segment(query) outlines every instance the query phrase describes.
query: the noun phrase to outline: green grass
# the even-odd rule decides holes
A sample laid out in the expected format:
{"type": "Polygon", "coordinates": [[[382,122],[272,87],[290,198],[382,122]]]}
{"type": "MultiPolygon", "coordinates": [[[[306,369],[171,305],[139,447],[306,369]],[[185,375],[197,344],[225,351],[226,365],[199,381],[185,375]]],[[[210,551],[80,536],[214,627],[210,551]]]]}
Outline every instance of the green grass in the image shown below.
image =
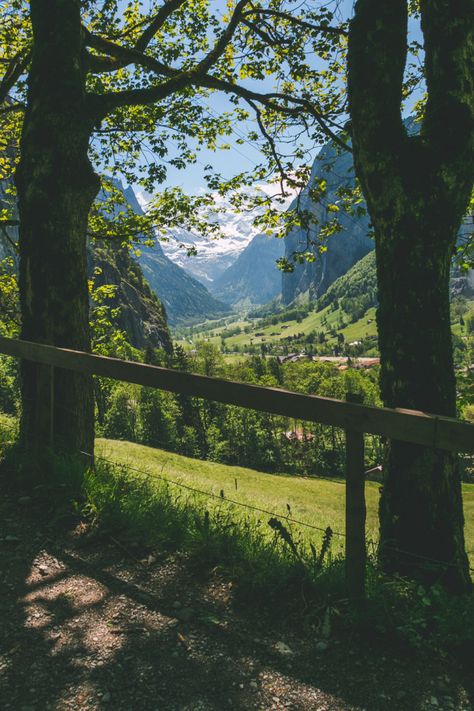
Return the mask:
{"type": "MultiPolygon", "coordinates": [[[[418,646],[452,648],[474,643],[474,595],[450,598],[438,585],[428,590],[408,581],[388,579],[379,573],[374,556],[370,556],[367,574],[368,605],[361,612],[347,604],[347,588],[345,583],[341,539],[328,540],[323,534],[284,520],[283,525],[266,513],[252,512],[221,498],[221,489],[226,497],[286,515],[288,503],[293,517],[325,529],[329,524],[335,531],[344,531],[344,482],[276,475],[192,459],[128,442],[98,439],[96,466],[85,473],[80,461],[55,457],[47,468],[43,485],[35,488],[35,497],[54,504],[56,520],[69,519],[72,501],[76,510],[98,525],[104,534],[111,533],[121,538],[126,546],[137,544],[141,552],[154,551],[160,558],[176,551],[183,552],[197,574],[205,576],[219,572],[232,582],[233,598],[258,614],[280,615],[317,635],[330,609],[334,634],[336,625],[380,635],[418,646]],[[217,495],[214,499],[175,485],[173,481],[217,495]]],[[[463,485],[467,531],[467,546],[473,562],[474,485],[463,485]]],[[[378,485],[367,482],[368,536],[375,537],[378,485]]],[[[27,458],[22,462],[14,453],[9,465],[17,481],[19,464],[28,472],[32,465],[27,458]]]]}
{"type": "MultiPolygon", "coordinates": [[[[264,473],[250,469],[202,461],[124,441],[97,440],[97,454],[102,457],[218,495],[223,489],[225,497],[271,511],[281,516],[287,515],[287,504],[289,504],[293,518],[324,529],[329,526],[335,531],[344,533],[344,482],[264,473]]],[[[474,566],[474,484],[463,484],[463,492],[466,523],[466,545],[471,561],[474,566]]],[[[367,517],[367,538],[373,540],[377,538],[377,514],[379,495],[379,485],[374,482],[366,482],[367,517]]],[[[295,526],[304,540],[319,543],[323,534],[308,528],[295,526]]],[[[335,536],[332,547],[333,552],[342,552],[343,539],[335,536]]],[[[248,515],[248,510],[235,507],[234,515],[244,517],[248,515]]],[[[255,513],[254,517],[266,522],[270,516],[255,513]]]]}
{"type": "MultiPolygon", "coordinates": [[[[190,339],[177,341],[184,347],[189,350],[198,342],[204,340],[219,346],[221,342],[220,334],[224,329],[238,326],[243,327],[253,325],[249,333],[242,333],[229,337],[225,342],[228,349],[253,345],[259,345],[263,343],[272,344],[279,342],[284,343],[284,339],[289,336],[294,336],[300,333],[307,334],[313,331],[327,331],[332,328],[337,328],[337,323],[341,317],[347,322],[347,315],[340,309],[333,311],[328,306],[320,311],[311,313],[299,322],[292,320],[279,323],[275,325],[261,326],[258,320],[244,322],[239,318],[227,326],[212,330],[209,324],[203,324],[202,331],[197,330],[190,339]],[[322,323],[326,317],[326,326],[322,323]]],[[[375,308],[371,308],[357,321],[347,325],[339,331],[347,342],[360,339],[364,337],[376,335],[375,308]]],[[[338,338],[327,335],[327,341],[336,343],[338,338]]]]}
{"type": "MultiPolygon", "coordinates": [[[[187,350],[194,348],[197,343],[203,340],[221,346],[221,331],[238,326],[242,328],[251,326],[249,333],[241,333],[230,337],[225,340],[226,347],[231,350],[237,347],[241,349],[251,345],[285,343],[284,338],[301,333],[306,335],[313,331],[326,333],[326,341],[330,344],[336,344],[337,338],[329,335],[328,331],[334,328],[342,334],[346,343],[377,335],[376,318],[376,307],[369,308],[363,316],[353,323],[347,323],[348,315],[340,308],[332,311],[330,305],[317,312],[311,312],[304,318],[299,323],[295,320],[280,322],[274,325],[262,326],[258,319],[244,321],[237,314],[234,322],[230,322],[225,326],[213,329],[212,322],[202,324],[196,328],[194,334],[187,339],[177,341],[187,350]],[[337,326],[341,318],[347,324],[341,329],[337,326]],[[327,320],[323,326],[323,319],[327,320]]],[[[453,335],[466,336],[465,329],[461,328],[458,317],[454,317],[452,324],[453,335]]],[[[466,312],[464,319],[473,313],[472,309],[466,312]]],[[[291,342],[289,346],[291,351],[291,342]]]]}
{"type": "MultiPolygon", "coordinates": [[[[344,565],[340,547],[332,544],[330,536],[314,531],[302,535],[299,527],[287,521],[282,524],[270,515],[260,515],[224,500],[219,495],[223,482],[218,475],[219,469],[198,461],[171,455],[171,461],[166,453],[127,443],[103,440],[98,442],[95,467],[86,473],[81,500],[80,510],[104,530],[120,536],[128,545],[136,543],[146,550],[158,550],[160,554],[177,550],[187,554],[203,575],[210,570],[222,570],[235,584],[235,593],[255,606],[257,601],[277,607],[293,606],[302,595],[317,596],[324,602],[330,596],[344,597],[344,565]],[[171,478],[203,491],[215,491],[216,498],[171,484],[171,478]],[[148,471],[146,477],[133,470],[129,466],[148,471]],[[105,458],[131,466],[110,464],[105,458]],[[199,472],[202,463],[206,472],[199,472]]],[[[257,504],[277,504],[278,498],[261,497],[255,501],[249,491],[243,497],[238,489],[236,498],[257,504]]],[[[230,467],[225,483],[230,485],[229,474],[243,474],[240,483],[250,484],[249,470],[230,467]]]]}
{"type": "Polygon", "coordinates": [[[249,321],[243,320],[237,313],[234,320],[230,319],[228,324],[214,327],[212,321],[203,322],[202,324],[198,324],[193,327],[193,335],[182,336],[181,332],[178,330],[178,338],[175,342],[187,349],[191,349],[196,342],[204,340],[220,345],[221,341],[221,333],[227,329],[237,327],[244,328],[249,325],[249,321]]]}
{"type": "Polygon", "coordinates": [[[2,413],[0,413],[0,454],[7,447],[9,443],[15,441],[18,433],[18,420],[15,416],[2,413]]]}
{"type": "MultiPolygon", "coordinates": [[[[232,582],[233,599],[260,616],[270,613],[272,621],[277,616],[316,635],[323,633],[325,619],[331,618],[332,636],[340,628],[391,641],[398,640],[416,647],[451,649],[470,648],[474,641],[474,596],[449,596],[439,585],[426,589],[415,582],[387,578],[378,572],[374,556],[370,556],[367,572],[367,605],[361,608],[348,605],[343,560],[337,539],[316,539],[313,532],[273,519],[268,515],[249,512],[222,500],[192,493],[168,482],[172,478],[186,485],[218,493],[222,487],[226,495],[286,514],[286,504],[290,501],[294,516],[325,527],[329,523],[339,530],[343,529],[343,484],[324,480],[308,480],[265,474],[247,469],[202,462],[125,442],[98,440],[97,446],[98,457],[95,468],[86,474],[83,509],[106,531],[112,531],[123,539],[126,545],[138,543],[145,554],[150,548],[162,556],[174,550],[184,552],[196,572],[204,577],[219,572],[232,582]],[[142,476],[128,468],[107,464],[101,456],[148,471],[149,476],[142,476]]],[[[471,550],[472,544],[473,486],[464,486],[471,550]]],[[[378,486],[368,483],[369,529],[374,524],[378,486]]]]}

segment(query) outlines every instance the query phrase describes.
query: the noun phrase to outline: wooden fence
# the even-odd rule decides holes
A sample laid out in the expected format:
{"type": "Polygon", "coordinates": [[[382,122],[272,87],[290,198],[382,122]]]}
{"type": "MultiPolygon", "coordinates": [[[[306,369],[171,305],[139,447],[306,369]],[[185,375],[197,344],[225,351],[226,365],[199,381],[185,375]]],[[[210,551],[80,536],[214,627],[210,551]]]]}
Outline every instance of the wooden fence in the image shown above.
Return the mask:
{"type": "Polygon", "coordinates": [[[177,371],[161,367],[126,361],[47,345],[0,337],[0,353],[28,360],[54,368],[60,368],[174,392],[279,415],[344,428],[346,435],[346,571],[348,586],[353,597],[362,597],[364,593],[366,545],[365,538],[365,515],[364,432],[434,448],[462,452],[474,452],[474,425],[454,419],[412,410],[380,408],[361,404],[357,397],[349,394],[347,401],[299,393],[177,371]]]}

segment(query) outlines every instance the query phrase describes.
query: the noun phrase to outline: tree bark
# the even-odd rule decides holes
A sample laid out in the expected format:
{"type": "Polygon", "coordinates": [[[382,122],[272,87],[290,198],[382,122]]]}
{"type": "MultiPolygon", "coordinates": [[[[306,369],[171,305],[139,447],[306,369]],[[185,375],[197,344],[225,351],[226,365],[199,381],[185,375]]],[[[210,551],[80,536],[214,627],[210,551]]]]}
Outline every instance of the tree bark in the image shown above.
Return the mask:
{"type": "MultiPolygon", "coordinates": [[[[456,416],[456,397],[449,310],[449,282],[450,264],[458,231],[468,202],[473,178],[474,149],[472,138],[472,82],[466,81],[469,37],[472,26],[467,2],[448,3],[422,2],[422,25],[425,37],[426,69],[429,100],[420,135],[409,135],[401,119],[402,84],[407,50],[407,6],[399,0],[358,0],[350,30],[348,60],[349,96],[355,166],[375,230],[379,302],[378,319],[382,394],[385,406],[411,408],[452,417],[456,416]],[[453,67],[453,51],[460,66],[453,67]]],[[[380,504],[380,559],[384,570],[428,583],[440,582],[453,591],[461,592],[470,588],[469,568],[464,543],[461,485],[456,455],[392,440],[387,445],[383,491],[380,504]]]]}
{"type": "MultiPolygon", "coordinates": [[[[89,306],[86,255],[87,218],[90,208],[99,188],[99,183],[88,158],[88,144],[93,126],[93,118],[86,101],[79,2],[75,0],[30,0],[34,42],[28,90],[28,100],[21,142],[21,157],[16,176],[20,223],[20,298],[22,317],[21,338],[86,351],[90,351],[89,306]]],[[[52,447],[56,450],[76,455],[81,449],[93,453],[94,435],[94,414],[92,378],[57,369],[52,380],[50,368],[25,362],[22,366],[22,399],[21,442],[34,457],[52,447]]]]}
{"type": "MultiPolygon", "coordinates": [[[[449,282],[450,262],[456,235],[456,226],[439,225],[436,214],[426,212],[423,220],[419,214],[413,217],[412,229],[403,234],[401,226],[393,232],[376,222],[376,250],[379,291],[379,305],[377,317],[381,358],[381,384],[384,403],[390,407],[405,407],[452,417],[456,416],[454,367],[452,357],[449,303],[449,282]]],[[[468,561],[464,548],[463,517],[460,479],[456,454],[421,447],[391,440],[387,447],[385,459],[385,476],[380,505],[380,558],[386,573],[396,573],[430,583],[438,581],[453,590],[464,590],[469,583],[468,561]]],[[[405,223],[410,213],[410,201],[399,201],[405,223]]]]}

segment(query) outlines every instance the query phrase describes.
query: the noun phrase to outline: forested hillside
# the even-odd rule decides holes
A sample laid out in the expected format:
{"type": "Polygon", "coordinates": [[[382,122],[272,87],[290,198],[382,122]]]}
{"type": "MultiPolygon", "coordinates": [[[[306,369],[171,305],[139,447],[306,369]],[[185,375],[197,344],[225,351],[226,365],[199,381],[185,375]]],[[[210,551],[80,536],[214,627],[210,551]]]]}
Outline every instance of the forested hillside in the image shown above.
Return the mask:
{"type": "Polygon", "coordinates": [[[377,302],[377,287],[375,254],[373,250],[360,260],[345,274],[337,279],[317,301],[316,310],[320,310],[332,304],[337,307],[341,307],[343,311],[352,316],[354,320],[359,318],[371,307],[375,306],[377,302]]]}

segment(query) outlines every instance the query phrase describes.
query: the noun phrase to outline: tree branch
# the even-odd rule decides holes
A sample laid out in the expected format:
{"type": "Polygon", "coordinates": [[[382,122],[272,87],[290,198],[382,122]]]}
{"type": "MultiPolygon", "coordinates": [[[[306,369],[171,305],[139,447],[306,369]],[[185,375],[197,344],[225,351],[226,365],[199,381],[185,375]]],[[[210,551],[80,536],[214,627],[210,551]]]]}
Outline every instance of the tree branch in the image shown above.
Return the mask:
{"type": "Polygon", "coordinates": [[[157,73],[168,77],[168,81],[158,86],[127,90],[94,97],[94,103],[99,117],[120,106],[143,104],[149,104],[167,97],[174,92],[192,85],[199,85],[199,77],[207,72],[221,57],[233,36],[240,22],[242,10],[251,0],[239,0],[227,26],[213,47],[205,57],[192,68],[185,70],[172,69],[155,59],[135,49],[127,49],[108,40],[93,35],[86,30],[86,44],[102,49],[123,62],[141,65],[157,73]]]}
{"type": "MultiPolygon", "coordinates": [[[[158,71],[158,67],[166,68],[152,57],[144,54],[144,50],[140,48],[144,43],[139,40],[133,48],[124,47],[112,41],[94,34],[84,28],[86,45],[102,52],[110,56],[100,57],[89,55],[89,66],[92,72],[113,71],[134,63],[151,68],[155,72],[166,75],[166,72],[158,71]]],[[[194,73],[204,73],[215,64],[222,55],[233,36],[240,22],[243,9],[251,0],[240,0],[227,26],[208,54],[190,71],[194,73]]],[[[169,0],[168,6],[174,5],[174,10],[186,0],[169,0]]],[[[173,11],[168,7],[168,16],[173,11]]],[[[173,70],[174,74],[180,70],[173,70]]],[[[160,27],[162,23],[154,30],[160,27]]]]}
{"type": "Polygon", "coordinates": [[[259,27],[249,20],[243,19],[242,23],[263,39],[264,42],[269,46],[282,45],[287,43],[290,41],[289,39],[285,40],[280,37],[273,37],[261,27],[259,27]]]}
{"type": "MultiPolygon", "coordinates": [[[[424,137],[428,139],[431,147],[431,157],[442,170],[453,170],[460,176],[465,174],[465,186],[462,191],[458,182],[455,192],[466,192],[462,199],[465,203],[474,177],[474,77],[472,70],[474,60],[472,6],[471,0],[458,0],[455,12],[452,3],[429,0],[421,0],[421,20],[424,37],[425,67],[428,96],[422,131],[424,137]]],[[[454,195],[453,199],[457,202],[461,195],[454,195]]]]}
{"type": "Polygon", "coordinates": [[[145,29],[140,37],[134,45],[135,50],[142,52],[147,48],[150,42],[158,31],[174,11],[178,9],[187,0],[166,0],[162,6],[158,11],[150,25],[145,29]]]}
{"type": "Polygon", "coordinates": [[[285,179],[288,180],[289,176],[284,168],[277,150],[274,139],[267,131],[262,119],[261,111],[255,103],[249,100],[248,103],[251,107],[254,110],[259,128],[262,134],[268,143],[274,160],[280,174],[280,187],[283,195],[284,193],[284,183],[285,179]]]}
{"type": "Polygon", "coordinates": [[[124,47],[109,39],[95,35],[84,27],[85,41],[86,45],[103,53],[108,56],[97,56],[88,54],[88,62],[89,70],[94,73],[108,72],[112,72],[131,64],[135,63],[143,65],[143,58],[147,56],[133,48],[124,47]]]}
{"type": "Polygon", "coordinates": [[[252,8],[252,9],[244,13],[244,16],[264,16],[277,18],[286,20],[289,22],[302,28],[323,33],[332,34],[343,36],[347,36],[348,34],[347,30],[341,27],[337,27],[321,24],[316,24],[305,21],[290,14],[282,11],[273,10],[268,8],[252,8]]]}
{"type": "Polygon", "coordinates": [[[180,72],[173,77],[154,86],[148,86],[142,89],[132,89],[103,95],[93,94],[89,94],[89,100],[92,112],[95,116],[96,121],[102,120],[107,114],[118,108],[125,106],[148,105],[166,99],[171,95],[192,85],[193,79],[190,72],[180,72]]]}
{"type": "Polygon", "coordinates": [[[92,72],[110,72],[115,71],[134,62],[131,54],[127,60],[122,52],[120,55],[120,50],[131,52],[143,53],[146,49],[153,38],[171,14],[183,4],[187,0],[167,0],[157,13],[154,18],[142,33],[132,48],[122,47],[115,42],[106,38],[95,35],[85,28],[86,45],[101,51],[110,56],[95,56],[89,55],[89,67],[92,72]]]}
{"type": "Polygon", "coordinates": [[[6,72],[0,84],[0,103],[3,103],[7,98],[12,88],[13,88],[17,81],[24,71],[29,62],[31,54],[30,51],[24,48],[17,53],[17,54],[11,61],[10,67],[6,72]]]}
{"type": "Polygon", "coordinates": [[[345,151],[351,151],[350,146],[343,141],[328,125],[327,121],[314,105],[309,100],[302,98],[276,92],[272,92],[265,94],[253,91],[242,86],[216,77],[207,75],[199,78],[199,85],[203,87],[216,89],[239,96],[247,101],[258,101],[271,110],[291,116],[298,116],[306,113],[312,116],[327,136],[336,144],[345,151]],[[276,102],[288,102],[293,104],[293,106],[288,106],[283,103],[276,102]]]}
{"type": "Polygon", "coordinates": [[[200,73],[200,68],[208,62],[204,60],[193,69],[183,72],[164,64],[150,56],[129,49],[114,45],[113,49],[124,61],[137,63],[162,76],[166,76],[169,80],[156,86],[102,95],[91,95],[97,119],[103,118],[109,111],[120,106],[146,104],[165,99],[175,91],[191,86],[200,86],[221,91],[239,96],[246,101],[257,101],[275,111],[291,116],[297,116],[306,113],[312,116],[326,135],[336,144],[345,151],[351,151],[350,146],[342,140],[329,126],[327,120],[309,100],[302,98],[274,92],[264,94],[250,90],[238,84],[207,74],[200,73]],[[295,106],[286,106],[278,102],[290,102],[295,106]]]}
{"type": "Polygon", "coordinates": [[[223,55],[237,28],[241,19],[243,9],[251,0],[239,0],[236,6],[227,26],[215,44],[213,48],[201,62],[199,62],[194,71],[197,74],[205,74],[211,67],[215,65],[219,58],[223,55]]]}
{"type": "Polygon", "coordinates": [[[231,40],[236,29],[242,20],[243,9],[251,0],[240,0],[236,6],[228,25],[207,55],[193,67],[187,70],[181,70],[171,67],[148,55],[133,49],[123,47],[109,40],[93,35],[86,30],[86,43],[90,46],[105,52],[115,59],[101,58],[109,62],[111,68],[116,61],[121,66],[134,63],[168,79],[162,83],[140,89],[134,89],[103,95],[90,95],[97,119],[101,118],[114,109],[123,106],[149,104],[162,100],[176,92],[190,86],[198,86],[236,95],[248,102],[258,102],[274,111],[291,116],[311,115],[326,135],[344,151],[352,150],[330,127],[327,120],[309,100],[275,92],[264,94],[250,90],[238,84],[207,74],[208,70],[217,63],[231,40]]]}

